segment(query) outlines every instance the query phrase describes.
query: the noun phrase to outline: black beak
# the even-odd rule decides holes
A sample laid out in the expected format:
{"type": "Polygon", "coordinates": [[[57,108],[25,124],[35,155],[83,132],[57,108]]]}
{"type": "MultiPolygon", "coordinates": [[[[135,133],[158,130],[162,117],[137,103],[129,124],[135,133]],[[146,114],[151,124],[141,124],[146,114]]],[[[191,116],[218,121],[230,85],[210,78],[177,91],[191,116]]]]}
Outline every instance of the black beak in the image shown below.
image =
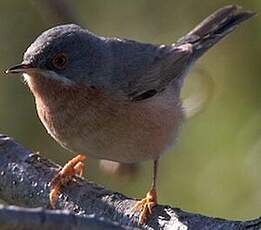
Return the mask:
{"type": "Polygon", "coordinates": [[[33,68],[31,64],[20,64],[12,66],[5,71],[6,74],[13,73],[23,73],[28,72],[28,71],[33,69],[33,68]]]}

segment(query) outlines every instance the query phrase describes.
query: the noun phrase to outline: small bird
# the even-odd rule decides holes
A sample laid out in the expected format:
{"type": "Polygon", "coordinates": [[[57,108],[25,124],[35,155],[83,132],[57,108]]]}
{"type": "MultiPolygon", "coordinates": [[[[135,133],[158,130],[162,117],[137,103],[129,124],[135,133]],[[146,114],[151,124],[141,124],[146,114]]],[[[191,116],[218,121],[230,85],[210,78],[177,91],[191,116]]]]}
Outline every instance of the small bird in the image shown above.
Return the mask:
{"type": "Polygon", "coordinates": [[[39,118],[50,135],[63,147],[75,153],[80,153],[62,168],[50,183],[51,188],[50,199],[51,206],[55,207],[61,185],[71,180],[72,176],[77,174],[82,175],[84,165],[83,161],[86,154],[97,158],[120,162],[129,163],[151,160],[154,162],[153,171],[152,185],[145,198],[138,201],[131,212],[139,211],[139,222],[144,223],[152,212],[152,208],[157,204],[156,181],[159,157],[173,146],[184,120],[184,116],[180,97],[180,93],[184,79],[194,62],[211,47],[232,31],[242,22],[252,17],[255,13],[250,11],[241,11],[238,6],[228,5],[216,11],[174,44],[168,45],[160,45],[148,44],[125,39],[100,37],[74,24],[61,25],[50,29],[41,34],[30,46],[25,53],[21,64],[10,67],[5,73],[22,73],[25,81],[34,96],[39,118]]]}

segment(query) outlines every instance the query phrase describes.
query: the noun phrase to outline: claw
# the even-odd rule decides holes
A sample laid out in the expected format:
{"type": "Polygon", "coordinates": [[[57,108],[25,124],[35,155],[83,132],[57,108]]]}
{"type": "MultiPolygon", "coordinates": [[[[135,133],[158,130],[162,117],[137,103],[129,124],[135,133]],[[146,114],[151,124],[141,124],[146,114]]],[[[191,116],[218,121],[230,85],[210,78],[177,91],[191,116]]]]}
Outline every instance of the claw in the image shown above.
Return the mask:
{"type": "Polygon", "coordinates": [[[49,198],[51,207],[54,209],[55,207],[55,205],[57,201],[59,192],[60,192],[60,186],[55,186],[55,188],[54,186],[49,194],[49,198]]]}
{"type": "Polygon", "coordinates": [[[137,201],[133,208],[132,207],[131,213],[133,213],[137,211],[140,211],[139,220],[139,224],[141,224],[145,223],[148,218],[152,213],[152,208],[157,205],[157,198],[156,191],[153,187],[146,195],[147,196],[139,201],[137,201]]]}
{"type": "Polygon", "coordinates": [[[51,191],[49,195],[50,204],[52,208],[55,208],[55,205],[57,201],[60,190],[62,185],[67,183],[71,180],[74,175],[77,175],[82,176],[84,167],[84,163],[82,161],[86,160],[86,156],[79,154],[71,160],[66,163],[65,165],[51,181],[49,184],[51,188],[51,191]]]}

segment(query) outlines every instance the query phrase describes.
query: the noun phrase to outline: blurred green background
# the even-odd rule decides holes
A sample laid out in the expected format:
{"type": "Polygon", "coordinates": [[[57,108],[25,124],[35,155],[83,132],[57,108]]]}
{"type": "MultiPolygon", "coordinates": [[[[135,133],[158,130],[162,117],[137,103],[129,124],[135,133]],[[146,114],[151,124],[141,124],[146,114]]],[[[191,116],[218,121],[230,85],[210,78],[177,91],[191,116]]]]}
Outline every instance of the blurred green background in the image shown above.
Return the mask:
{"type": "MultiPolygon", "coordinates": [[[[206,215],[237,219],[253,218],[261,215],[261,89],[261,22],[260,15],[259,15],[242,25],[226,39],[213,48],[199,61],[185,83],[183,94],[185,98],[207,92],[207,99],[201,111],[187,121],[182,131],[178,142],[172,152],[163,156],[160,161],[159,178],[158,182],[159,202],[206,215]]],[[[35,151],[39,151],[49,158],[62,164],[69,160],[73,155],[60,147],[48,135],[38,119],[35,111],[33,98],[27,87],[20,81],[18,76],[5,76],[2,72],[9,66],[20,62],[24,51],[41,32],[61,22],[54,9],[48,9],[47,1],[13,0],[0,0],[0,68],[1,72],[0,83],[0,131],[16,138],[19,142],[35,151]]],[[[100,35],[124,37],[146,42],[171,44],[183,35],[204,18],[218,8],[228,4],[238,4],[245,8],[256,11],[260,14],[261,6],[261,0],[236,0],[232,1],[218,0],[166,0],[162,1],[150,0],[94,0],[80,0],[68,2],[78,21],[85,27],[100,35]]],[[[151,182],[152,165],[150,161],[138,165],[139,169],[134,175],[109,175],[99,169],[99,162],[88,157],[86,175],[91,180],[104,185],[111,190],[118,191],[133,197],[142,197],[147,191],[151,182]]]]}

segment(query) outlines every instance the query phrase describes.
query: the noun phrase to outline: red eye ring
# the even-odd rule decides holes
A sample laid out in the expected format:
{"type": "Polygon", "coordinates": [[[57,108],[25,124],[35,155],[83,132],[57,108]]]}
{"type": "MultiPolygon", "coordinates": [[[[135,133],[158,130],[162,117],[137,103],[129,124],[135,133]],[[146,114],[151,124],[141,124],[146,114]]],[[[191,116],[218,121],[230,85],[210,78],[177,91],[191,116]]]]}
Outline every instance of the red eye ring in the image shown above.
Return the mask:
{"type": "Polygon", "coordinates": [[[59,53],[55,55],[52,61],[53,66],[58,69],[64,69],[66,64],[67,64],[67,57],[65,53],[59,53]]]}

